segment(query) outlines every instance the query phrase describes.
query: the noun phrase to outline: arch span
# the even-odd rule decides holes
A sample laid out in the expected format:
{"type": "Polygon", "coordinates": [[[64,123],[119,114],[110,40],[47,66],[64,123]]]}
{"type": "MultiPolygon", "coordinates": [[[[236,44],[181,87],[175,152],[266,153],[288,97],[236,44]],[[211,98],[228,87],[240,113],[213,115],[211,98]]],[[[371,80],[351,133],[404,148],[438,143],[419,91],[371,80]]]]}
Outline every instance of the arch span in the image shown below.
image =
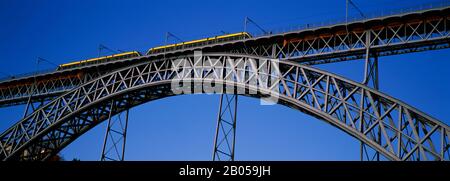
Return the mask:
{"type": "Polygon", "coordinates": [[[230,54],[203,54],[205,55],[187,56],[151,61],[117,70],[80,86],[55,99],[18,122],[0,135],[0,160],[46,160],[87,131],[108,118],[109,114],[114,115],[126,109],[157,99],[178,94],[207,93],[211,91],[242,94],[248,96],[264,98],[304,112],[333,125],[370,146],[391,160],[449,160],[450,134],[449,126],[396,99],[355,82],[327,72],[292,62],[251,56],[230,54]]]}

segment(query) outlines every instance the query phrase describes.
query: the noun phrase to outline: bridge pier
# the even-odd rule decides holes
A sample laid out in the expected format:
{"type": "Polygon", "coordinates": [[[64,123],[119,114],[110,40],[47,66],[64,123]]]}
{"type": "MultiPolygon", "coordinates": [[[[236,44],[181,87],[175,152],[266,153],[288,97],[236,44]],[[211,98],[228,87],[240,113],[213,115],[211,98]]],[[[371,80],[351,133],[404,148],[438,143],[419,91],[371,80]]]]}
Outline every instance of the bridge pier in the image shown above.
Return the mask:
{"type": "Polygon", "coordinates": [[[214,142],[213,157],[213,161],[234,161],[235,149],[236,122],[237,114],[237,110],[238,96],[237,94],[229,95],[224,93],[220,95],[219,108],[215,137],[214,142]]]}
{"type": "Polygon", "coordinates": [[[129,109],[125,109],[125,117],[124,124],[121,117],[123,112],[120,113],[115,116],[115,120],[111,115],[115,108],[116,104],[114,100],[112,100],[108,118],[108,124],[106,130],[102,151],[101,157],[100,161],[124,161],[125,152],[126,138],[128,123],[129,113],[129,109]]]}
{"type": "MultiPolygon", "coordinates": [[[[362,83],[369,87],[379,91],[379,81],[378,60],[378,56],[376,52],[371,52],[371,32],[367,30],[365,32],[365,38],[366,36],[365,43],[366,51],[365,56],[364,77],[362,83]]],[[[380,153],[377,151],[371,148],[362,142],[360,144],[360,157],[361,161],[380,161],[380,153]],[[369,152],[369,149],[375,152],[369,152]]],[[[361,119],[360,128],[363,132],[366,123],[363,114],[361,114],[361,119]]],[[[378,130],[373,137],[376,137],[379,144],[381,141],[381,133],[379,129],[378,130]]],[[[380,112],[380,105],[377,104],[378,112],[380,112]]],[[[363,101],[361,104],[364,105],[363,101]]],[[[368,123],[371,124],[371,122],[368,123]]]]}

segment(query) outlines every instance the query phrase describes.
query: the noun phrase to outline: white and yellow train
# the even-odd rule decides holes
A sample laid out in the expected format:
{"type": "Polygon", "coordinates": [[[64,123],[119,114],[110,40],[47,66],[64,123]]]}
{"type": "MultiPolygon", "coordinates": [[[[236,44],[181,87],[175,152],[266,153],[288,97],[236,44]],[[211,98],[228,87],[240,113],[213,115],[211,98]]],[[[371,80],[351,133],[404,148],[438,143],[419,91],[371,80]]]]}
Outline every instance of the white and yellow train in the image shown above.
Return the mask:
{"type": "MultiPolygon", "coordinates": [[[[218,36],[211,37],[202,39],[179,43],[167,45],[151,48],[147,51],[147,55],[162,53],[178,50],[189,48],[197,47],[206,45],[226,42],[230,41],[246,39],[247,38],[251,38],[250,34],[246,32],[239,32],[241,33],[236,33],[218,36]]],[[[78,67],[106,62],[113,61],[121,60],[141,56],[139,52],[135,51],[127,52],[89,59],[85,60],[77,61],[59,65],[58,70],[63,70],[78,67]]]]}
{"type": "Polygon", "coordinates": [[[127,52],[111,55],[101,57],[93,58],[85,60],[77,61],[59,65],[58,70],[67,69],[89,65],[95,64],[112,61],[119,60],[121,60],[129,58],[141,56],[139,52],[135,51],[130,51],[132,52],[127,52]]]}

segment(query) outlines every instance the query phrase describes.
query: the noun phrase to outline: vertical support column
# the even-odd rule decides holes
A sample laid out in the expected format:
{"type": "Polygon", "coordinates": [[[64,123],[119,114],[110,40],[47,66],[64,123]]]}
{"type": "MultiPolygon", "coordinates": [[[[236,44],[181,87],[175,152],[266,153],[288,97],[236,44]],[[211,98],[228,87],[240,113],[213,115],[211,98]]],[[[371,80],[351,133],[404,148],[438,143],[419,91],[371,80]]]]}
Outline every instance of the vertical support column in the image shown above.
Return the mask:
{"type": "Polygon", "coordinates": [[[369,50],[367,50],[366,53],[365,67],[364,84],[367,85],[367,86],[377,90],[379,89],[378,70],[378,58],[377,54],[374,53],[372,54],[369,53],[369,50]]]}
{"type": "Polygon", "coordinates": [[[238,94],[231,95],[225,94],[221,94],[220,98],[219,107],[219,111],[217,121],[216,132],[214,142],[213,157],[213,161],[234,161],[235,149],[236,122],[237,110],[238,94]]]}
{"type": "MultiPolygon", "coordinates": [[[[33,102],[32,101],[32,97],[35,90],[36,89],[37,91],[36,84],[36,77],[34,77],[34,79],[33,83],[31,87],[28,91],[29,95],[26,106],[24,111],[23,118],[24,118],[28,115],[30,111],[29,112],[30,107],[32,109],[31,112],[35,112],[34,111],[36,108],[33,102]]],[[[39,106],[40,108],[40,105],[39,106]]]]}
{"type": "Polygon", "coordinates": [[[120,113],[113,118],[112,116],[112,112],[115,108],[115,103],[112,99],[110,110],[107,128],[106,127],[106,132],[103,146],[102,150],[101,161],[124,161],[127,130],[128,125],[129,109],[127,109],[123,112],[120,113]],[[125,113],[124,120],[123,122],[122,118],[122,113],[125,113]]]}
{"type": "MultiPolygon", "coordinates": [[[[378,56],[376,52],[372,52],[370,51],[371,41],[371,34],[370,30],[366,30],[365,35],[366,33],[366,40],[365,44],[366,48],[364,73],[363,84],[364,84],[369,87],[374,89],[377,90],[379,89],[379,85],[378,62],[378,56]]],[[[365,161],[364,155],[366,156],[366,160],[368,161],[372,161],[374,160],[379,161],[380,159],[380,153],[361,142],[360,147],[360,157],[361,161],[365,161]],[[369,155],[372,153],[369,153],[369,149],[373,150],[375,152],[373,155],[369,155]]],[[[377,141],[381,142],[381,133],[379,129],[378,128],[378,132],[376,134],[378,140],[377,141]]],[[[361,117],[361,122],[362,126],[361,129],[363,129],[365,123],[364,116],[361,117]]],[[[380,105],[377,105],[378,108],[380,108],[380,105]]]]}
{"type": "MultiPolygon", "coordinates": [[[[59,66],[47,60],[40,57],[37,57],[36,68],[36,72],[34,75],[33,79],[34,79],[30,89],[28,89],[29,96],[28,97],[27,103],[24,111],[23,118],[24,118],[38,109],[46,103],[49,99],[44,98],[40,98],[39,101],[32,102],[34,101],[32,100],[34,95],[39,96],[36,94],[39,94],[39,86],[37,78],[37,73],[39,69],[39,64],[42,62],[46,62],[56,66],[59,66]],[[31,112],[30,110],[31,107],[31,112]]],[[[41,85],[44,86],[46,85],[41,85]]]]}
{"type": "Polygon", "coordinates": [[[33,102],[31,102],[32,96],[30,95],[27,102],[24,113],[22,118],[24,118],[28,115],[30,107],[32,109],[31,112],[34,112],[35,108],[33,102]]]}

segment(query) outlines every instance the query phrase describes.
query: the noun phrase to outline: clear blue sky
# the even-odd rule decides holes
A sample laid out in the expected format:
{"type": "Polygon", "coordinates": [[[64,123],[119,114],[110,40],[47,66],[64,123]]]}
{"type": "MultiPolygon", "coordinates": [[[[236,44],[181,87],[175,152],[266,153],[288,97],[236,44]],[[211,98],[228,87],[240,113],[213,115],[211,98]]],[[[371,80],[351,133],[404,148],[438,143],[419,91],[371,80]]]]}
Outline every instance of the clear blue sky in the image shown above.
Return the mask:
{"type": "MultiPolygon", "coordinates": [[[[243,21],[246,16],[250,17],[265,28],[270,29],[323,21],[328,21],[345,16],[345,0],[291,1],[244,1],[240,0],[206,1],[109,1],[77,1],[73,0],[61,1],[37,1],[1,0],[0,5],[0,72],[8,74],[19,74],[36,70],[36,57],[41,56],[57,64],[98,56],[97,47],[101,43],[113,49],[144,51],[151,47],[163,44],[165,32],[169,31],[185,40],[189,40],[218,34],[222,31],[229,32],[238,32],[243,30],[243,21]]],[[[281,106],[260,106],[257,99],[240,97],[238,115],[236,154],[236,160],[359,160],[359,142],[345,133],[321,121],[297,111],[281,106]]],[[[213,141],[219,95],[190,95],[167,98],[142,105],[131,110],[126,159],[131,160],[210,160],[212,156],[213,141]]],[[[440,50],[427,52],[380,58],[380,83],[381,91],[389,94],[449,124],[450,118],[450,94],[449,65],[450,50],[440,50]]],[[[106,124],[105,122],[87,133],[60,152],[65,159],[99,160],[106,124]]],[[[352,0],[366,13],[383,11],[437,1],[412,0],[352,0]]],[[[363,61],[358,60],[349,62],[322,65],[318,67],[360,82],[363,72],[363,61]]],[[[23,112],[23,106],[0,108],[0,131],[4,130],[20,119],[23,112]]],[[[49,64],[41,64],[40,69],[54,68],[49,64]]],[[[357,16],[356,10],[351,9],[351,16],[357,16]]]]}

